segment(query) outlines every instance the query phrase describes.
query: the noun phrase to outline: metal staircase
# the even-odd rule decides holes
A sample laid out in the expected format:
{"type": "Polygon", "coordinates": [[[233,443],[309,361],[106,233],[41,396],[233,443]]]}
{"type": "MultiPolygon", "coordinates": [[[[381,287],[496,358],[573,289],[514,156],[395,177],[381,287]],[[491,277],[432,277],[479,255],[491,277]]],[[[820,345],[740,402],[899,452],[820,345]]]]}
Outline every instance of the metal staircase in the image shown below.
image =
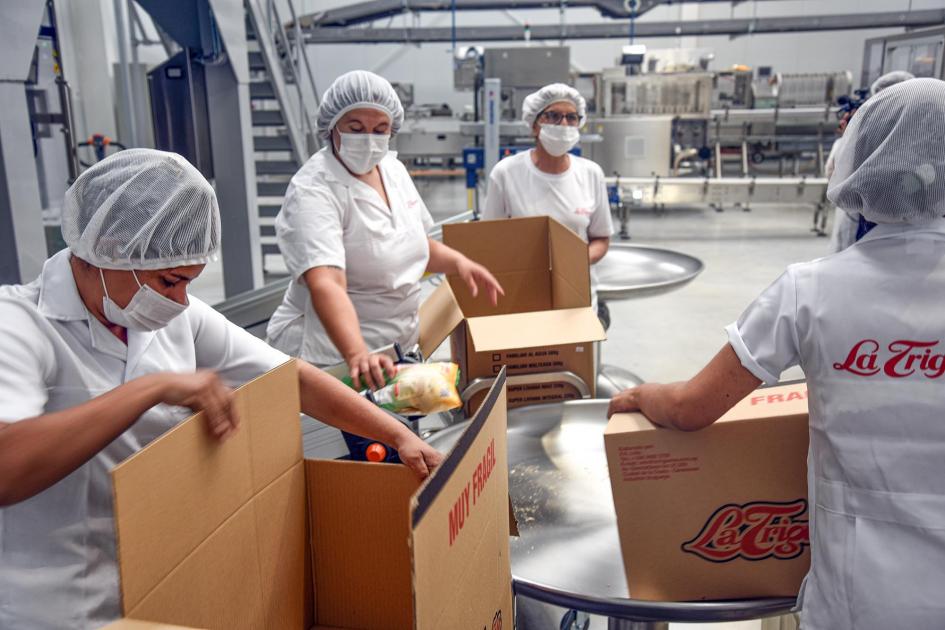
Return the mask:
{"type": "Polygon", "coordinates": [[[245,0],[249,66],[251,79],[250,92],[260,230],[264,270],[267,256],[280,254],[275,238],[274,219],[281,206],[289,180],[307,158],[319,148],[315,122],[319,101],[312,68],[299,27],[293,0],[245,0]]]}

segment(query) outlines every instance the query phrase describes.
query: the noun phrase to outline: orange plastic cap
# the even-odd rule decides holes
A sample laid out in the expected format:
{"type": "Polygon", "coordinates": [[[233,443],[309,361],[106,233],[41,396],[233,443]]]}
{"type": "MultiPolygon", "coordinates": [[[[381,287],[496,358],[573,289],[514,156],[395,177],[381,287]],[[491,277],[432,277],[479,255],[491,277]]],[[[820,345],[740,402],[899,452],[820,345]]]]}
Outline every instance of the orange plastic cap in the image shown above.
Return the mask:
{"type": "Polygon", "coordinates": [[[366,448],[366,457],[368,461],[375,462],[381,462],[385,460],[387,455],[387,449],[383,444],[377,443],[373,443],[366,448]]]}

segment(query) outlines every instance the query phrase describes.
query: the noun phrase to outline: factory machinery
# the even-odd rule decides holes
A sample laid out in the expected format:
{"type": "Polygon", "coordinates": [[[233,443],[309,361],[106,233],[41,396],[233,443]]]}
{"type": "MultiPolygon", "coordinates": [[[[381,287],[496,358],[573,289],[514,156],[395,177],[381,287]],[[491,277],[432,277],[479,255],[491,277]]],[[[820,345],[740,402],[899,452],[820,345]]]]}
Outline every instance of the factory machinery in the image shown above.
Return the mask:
{"type": "Polygon", "coordinates": [[[711,72],[706,70],[712,54],[705,50],[644,52],[640,47],[625,47],[619,66],[596,73],[573,73],[568,47],[537,46],[522,48],[466,48],[455,61],[454,87],[473,92],[473,111],[456,117],[448,106],[408,105],[408,119],[395,142],[400,155],[419,177],[466,174],[470,210],[476,210],[481,178],[491,169],[490,154],[481,148],[493,137],[501,156],[532,146],[531,132],[520,119],[522,101],[527,94],[550,82],[572,83],[587,98],[589,119],[582,133],[581,153],[601,165],[608,177],[612,203],[626,237],[628,214],[637,207],[664,209],[681,206],[737,207],[747,210],[756,204],[806,204],[814,207],[814,230],[823,235],[826,221],[824,164],[834,139],[840,110],[835,104],[839,98],[850,95],[853,87],[851,73],[779,74],[767,68],[711,72]]]}

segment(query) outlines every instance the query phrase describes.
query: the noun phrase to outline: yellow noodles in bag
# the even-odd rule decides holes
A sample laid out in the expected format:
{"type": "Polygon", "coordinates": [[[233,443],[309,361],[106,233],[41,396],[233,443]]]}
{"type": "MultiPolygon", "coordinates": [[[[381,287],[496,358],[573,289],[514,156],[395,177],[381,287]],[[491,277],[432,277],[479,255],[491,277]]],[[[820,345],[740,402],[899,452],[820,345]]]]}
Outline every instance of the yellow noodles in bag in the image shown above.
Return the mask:
{"type": "Polygon", "coordinates": [[[456,364],[449,362],[412,364],[398,366],[398,372],[389,384],[374,393],[374,400],[383,408],[405,415],[427,415],[460,407],[462,403],[457,387],[459,380],[459,369],[456,364]]]}

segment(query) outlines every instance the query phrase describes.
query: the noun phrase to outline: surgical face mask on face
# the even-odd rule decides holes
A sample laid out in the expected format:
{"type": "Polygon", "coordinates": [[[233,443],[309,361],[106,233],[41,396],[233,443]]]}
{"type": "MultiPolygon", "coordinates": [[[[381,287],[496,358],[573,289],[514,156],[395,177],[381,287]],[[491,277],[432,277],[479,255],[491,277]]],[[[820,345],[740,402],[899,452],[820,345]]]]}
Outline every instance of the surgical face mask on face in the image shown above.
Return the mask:
{"type": "Polygon", "coordinates": [[[580,133],[577,127],[572,126],[543,124],[540,128],[539,137],[542,146],[550,155],[558,157],[563,156],[576,145],[580,137],[580,133]]]}
{"type": "Polygon", "coordinates": [[[147,285],[142,285],[132,269],[132,273],[139,288],[126,307],[121,308],[109,297],[102,270],[100,269],[100,277],[105,294],[103,298],[103,309],[105,317],[114,324],[130,330],[141,331],[155,331],[165,327],[175,318],[188,308],[189,304],[181,304],[162,295],[147,285]]]}
{"type": "Polygon", "coordinates": [[[367,134],[345,133],[339,132],[340,139],[339,156],[346,166],[354,173],[361,175],[369,173],[388,153],[390,136],[385,134],[367,134]]]}

